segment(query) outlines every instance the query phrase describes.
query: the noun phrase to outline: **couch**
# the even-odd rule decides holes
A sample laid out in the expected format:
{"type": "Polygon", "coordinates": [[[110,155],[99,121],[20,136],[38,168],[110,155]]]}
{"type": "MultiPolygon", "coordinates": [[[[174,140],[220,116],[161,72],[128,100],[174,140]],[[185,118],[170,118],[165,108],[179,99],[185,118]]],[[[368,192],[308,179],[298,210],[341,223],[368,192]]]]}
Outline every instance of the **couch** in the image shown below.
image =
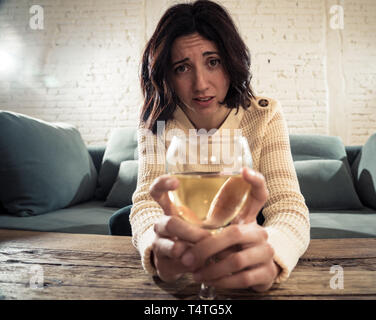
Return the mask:
{"type": "MultiPolygon", "coordinates": [[[[74,233],[109,234],[109,222],[111,217],[124,210],[129,213],[132,195],[136,187],[138,166],[137,157],[137,141],[135,128],[118,128],[113,130],[106,146],[85,146],[79,133],[75,128],[67,124],[52,124],[33,118],[10,112],[0,111],[0,229],[12,229],[74,233]],[[33,194],[35,190],[41,189],[39,193],[33,194]],[[55,167],[47,168],[53,162],[55,167]],[[61,198],[59,203],[55,198],[61,198]]],[[[376,237],[376,166],[373,160],[376,156],[376,135],[371,136],[364,146],[344,146],[340,138],[320,135],[290,135],[291,149],[301,189],[310,210],[311,238],[329,238],[376,237]]],[[[131,230],[128,225],[129,235],[131,230]]]]}
{"type": "Polygon", "coordinates": [[[376,237],[376,194],[375,190],[376,180],[376,133],[368,139],[364,146],[344,146],[340,138],[336,137],[320,135],[290,135],[291,150],[301,190],[310,212],[311,238],[361,238],[376,237]]]}
{"type": "Polygon", "coordinates": [[[0,110],[0,228],[7,229],[92,234],[109,234],[108,221],[113,214],[121,208],[131,204],[131,197],[137,181],[137,141],[134,129],[115,129],[116,134],[106,146],[86,146],[78,130],[69,124],[61,123],[50,123],[24,115],[0,110]],[[128,181],[117,177],[121,161],[123,172],[127,172],[128,181]],[[122,182],[126,184],[125,193],[122,182]]]}

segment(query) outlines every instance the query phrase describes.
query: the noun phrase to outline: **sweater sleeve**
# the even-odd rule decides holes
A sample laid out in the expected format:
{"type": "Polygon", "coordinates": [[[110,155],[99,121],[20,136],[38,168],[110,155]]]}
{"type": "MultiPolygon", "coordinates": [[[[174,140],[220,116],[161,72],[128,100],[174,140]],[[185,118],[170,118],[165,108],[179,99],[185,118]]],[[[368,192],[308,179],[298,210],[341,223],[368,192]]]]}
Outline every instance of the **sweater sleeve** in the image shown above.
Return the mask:
{"type": "Polygon", "coordinates": [[[140,254],[143,267],[146,272],[152,275],[156,274],[156,269],[152,266],[150,257],[152,249],[152,245],[155,235],[153,226],[164,214],[163,210],[160,206],[150,195],[149,190],[150,186],[154,180],[161,175],[165,174],[165,164],[164,159],[165,155],[164,148],[164,144],[160,141],[158,137],[140,125],[138,129],[138,176],[137,187],[132,198],[133,204],[130,216],[130,221],[132,228],[132,240],[133,244],[138,250],[140,254]]]}
{"type": "Polygon", "coordinates": [[[260,155],[260,171],[265,177],[269,194],[268,200],[263,210],[263,214],[265,219],[264,226],[268,234],[268,240],[275,252],[274,261],[281,267],[282,271],[275,281],[278,283],[286,280],[297,263],[300,257],[306,250],[309,244],[310,238],[310,231],[309,212],[304,199],[301,193],[291,153],[288,131],[279,102],[274,101],[276,109],[266,127],[260,155]]]}

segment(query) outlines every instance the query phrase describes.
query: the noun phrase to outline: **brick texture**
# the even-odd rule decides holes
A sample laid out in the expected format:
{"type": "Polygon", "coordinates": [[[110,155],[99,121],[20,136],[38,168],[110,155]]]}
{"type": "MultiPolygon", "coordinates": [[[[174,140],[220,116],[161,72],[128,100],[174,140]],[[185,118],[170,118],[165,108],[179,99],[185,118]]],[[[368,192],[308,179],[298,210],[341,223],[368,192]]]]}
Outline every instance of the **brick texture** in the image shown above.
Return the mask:
{"type": "MultiPolygon", "coordinates": [[[[69,122],[77,127],[88,145],[105,144],[113,127],[136,127],[142,97],[139,85],[139,70],[142,51],[159,18],[166,8],[178,1],[132,0],[40,0],[36,1],[18,0],[2,0],[0,4],[0,57],[5,53],[12,58],[5,66],[0,65],[0,109],[18,112],[53,122],[69,122]],[[28,20],[34,15],[29,12],[31,6],[36,4],[44,8],[44,30],[31,30],[28,20]]],[[[340,136],[346,144],[363,144],[370,135],[376,131],[376,10],[376,2],[372,0],[246,0],[221,0],[232,15],[252,55],[253,86],[257,94],[272,97],[281,101],[291,133],[316,133],[340,136]],[[333,30],[329,21],[334,17],[329,11],[332,6],[340,4],[344,10],[344,29],[333,30]]]]}

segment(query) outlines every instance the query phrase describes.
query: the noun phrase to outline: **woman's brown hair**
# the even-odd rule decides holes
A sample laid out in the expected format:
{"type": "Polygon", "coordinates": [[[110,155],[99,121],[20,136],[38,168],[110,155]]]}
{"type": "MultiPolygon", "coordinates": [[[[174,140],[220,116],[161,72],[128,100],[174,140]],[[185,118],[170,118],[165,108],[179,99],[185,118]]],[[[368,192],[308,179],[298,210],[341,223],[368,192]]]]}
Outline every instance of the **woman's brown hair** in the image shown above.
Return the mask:
{"type": "Polygon", "coordinates": [[[212,1],[200,0],[190,4],[185,3],[172,6],[165,13],[160,20],[153,35],[147,44],[143,54],[141,70],[141,86],[144,97],[144,102],[141,112],[141,121],[145,122],[146,127],[156,133],[157,121],[166,121],[170,119],[180,102],[168,80],[168,75],[171,64],[171,50],[174,40],[179,37],[197,33],[208,40],[214,42],[218,48],[221,60],[230,80],[230,86],[223,103],[229,108],[249,107],[250,101],[254,96],[250,83],[251,79],[250,66],[250,52],[241,38],[231,17],[223,7],[212,1]]]}

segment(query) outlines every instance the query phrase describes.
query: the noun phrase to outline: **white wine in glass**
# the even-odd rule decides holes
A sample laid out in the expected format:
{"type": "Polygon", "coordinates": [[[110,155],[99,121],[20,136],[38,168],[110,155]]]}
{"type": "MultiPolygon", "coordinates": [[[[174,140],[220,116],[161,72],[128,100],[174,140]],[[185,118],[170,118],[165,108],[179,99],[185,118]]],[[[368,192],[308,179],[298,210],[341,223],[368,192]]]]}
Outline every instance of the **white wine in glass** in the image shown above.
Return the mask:
{"type": "MultiPolygon", "coordinates": [[[[247,141],[243,136],[217,135],[209,136],[174,136],[167,151],[166,160],[166,172],[180,181],[177,190],[169,191],[169,197],[176,207],[180,217],[190,223],[209,230],[214,234],[230,223],[240,213],[250,194],[251,186],[243,178],[241,173],[243,168],[252,166],[252,158],[247,141]]],[[[200,299],[211,300],[215,298],[215,288],[201,284],[200,299]]]]}

